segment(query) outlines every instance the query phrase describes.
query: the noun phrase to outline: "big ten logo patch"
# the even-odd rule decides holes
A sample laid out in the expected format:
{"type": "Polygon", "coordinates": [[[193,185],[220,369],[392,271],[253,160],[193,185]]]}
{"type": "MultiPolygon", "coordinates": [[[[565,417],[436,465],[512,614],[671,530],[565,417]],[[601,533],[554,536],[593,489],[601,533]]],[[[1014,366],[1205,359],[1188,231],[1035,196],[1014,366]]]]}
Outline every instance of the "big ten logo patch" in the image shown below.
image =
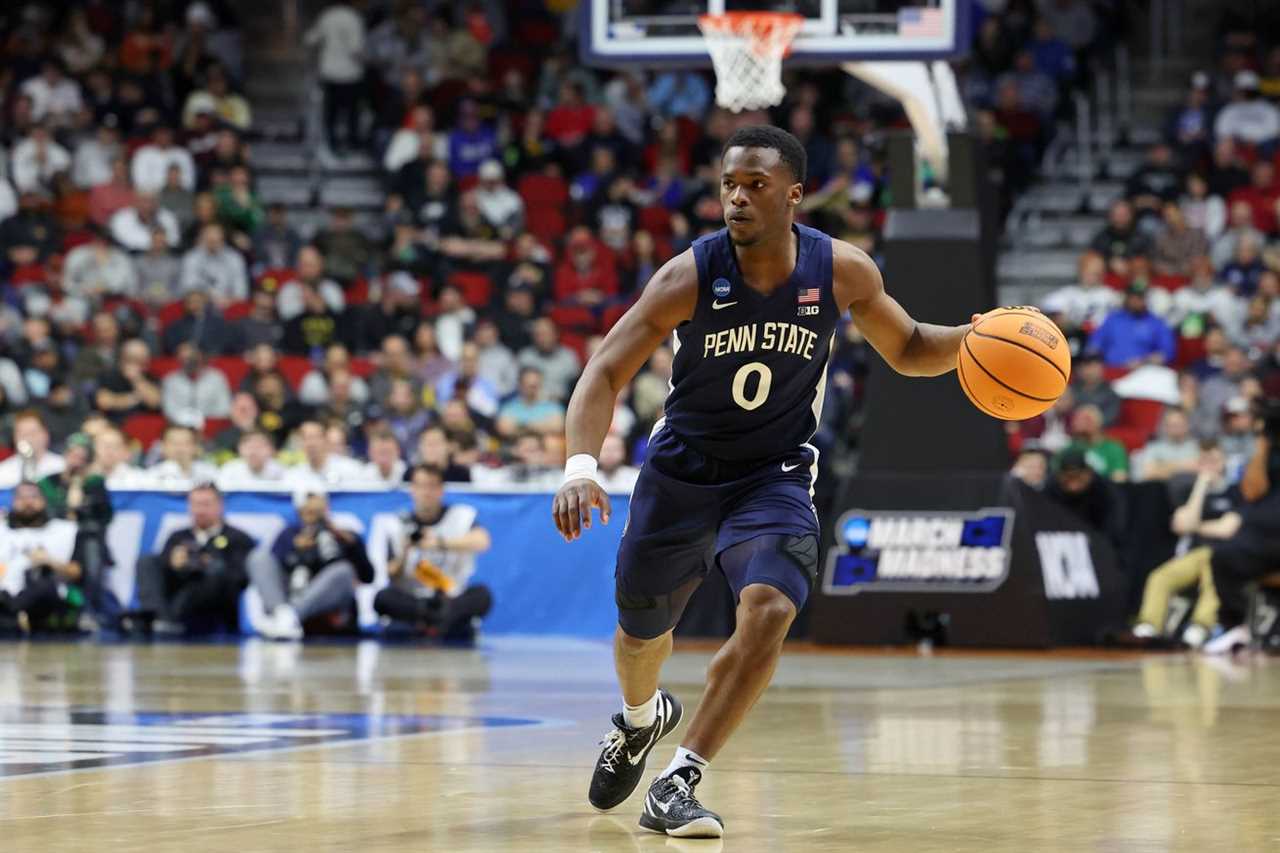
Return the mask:
{"type": "Polygon", "coordinates": [[[1059,342],[1058,336],[1051,331],[1032,321],[1026,321],[1019,330],[1020,334],[1027,335],[1038,340],[1051,349],[1056,349],[1059,342]]]}

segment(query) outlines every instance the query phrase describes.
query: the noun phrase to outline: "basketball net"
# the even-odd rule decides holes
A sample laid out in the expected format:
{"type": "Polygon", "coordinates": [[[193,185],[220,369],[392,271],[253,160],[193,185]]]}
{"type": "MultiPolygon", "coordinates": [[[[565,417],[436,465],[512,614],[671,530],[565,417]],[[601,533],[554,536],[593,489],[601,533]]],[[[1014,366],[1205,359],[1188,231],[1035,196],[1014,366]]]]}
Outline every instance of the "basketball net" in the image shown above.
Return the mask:
{"type": "Polygon", "coordinates": [[[799,14],[747,12],[729,12],[724,14],[699,16],[698,22],[707,44],[717,77],[716,100],[719,105],[734,112],[762,109],[780,104],[786,91],[781,78],[782,61],[805,19],[799,14]]]}

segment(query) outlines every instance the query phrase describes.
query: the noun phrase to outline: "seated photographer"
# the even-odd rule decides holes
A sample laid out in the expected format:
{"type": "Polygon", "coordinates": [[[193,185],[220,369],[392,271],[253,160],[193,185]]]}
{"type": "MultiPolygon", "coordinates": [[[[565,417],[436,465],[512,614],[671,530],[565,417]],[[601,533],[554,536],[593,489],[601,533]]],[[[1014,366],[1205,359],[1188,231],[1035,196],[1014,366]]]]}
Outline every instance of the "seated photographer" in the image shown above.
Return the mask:
{"type": "Polygon", "coordinates": [[[1250,643],[1250,628],[1245,622],[1248,605],[1248,587],[1253,581],[1280,570],[1280,405],[1271,403],[1264,415],[1251,457],[1246,464],[1240,483],[1240,492],[1244,502],[1240,510],[1241,522],[1239,530],[1230,538],[1214,546],[1211,561],[1214,582],[1220,601],[1218,619],[1221,632],[1202,647],[1206,654],[1229,654],[1250,643]]]}
{"type": "Polygon", "coordinates": [[[34,630],[74,625],[84,599],[80,588],[81,568],[76,559],[76,526],[74,522],[50,517],[45,497],[40,488],[32,482],[21,482],[14,490],[10,510],[0,530],[0,632],[29,634],[34,630]]]}
{"type": "Polygon", "coordinates": [[[311,619],[328,614],[346,615],[353,609],[355,584],[373,582],[374,574],[363,540],[354,532],[336,527],[328,515],[328,496],[319,492],[306,492],[297,496],[298,522],[282,531],[269,552],[255,553],[249,562],[249,574],[261,597],[266,617],[259,629],[263,635],[273,639],[301,639],[304,634],[303,624],[311,619]]]}
{"type": "Polygon", "coordinates": [[[1170,528],[1182,537],[1178,546],[1178,555],[1156,568],[1146,579],[1141,609],[1131,635],[1141,645],[1161,645],[1168,615],[1169,600],[1175,593],[1199,585],[1198,595],[1190,623],[1182,633],[1181,642],[1192,648],[1199,648],[1205,643],[1217,622],[1219,605],[1210,563],[1213,543],[1229,539],[1241,525],[1239,490],[1226,482],[1226,457],[1216,443],[1210,440],[1202,443],[1197,475],[1188,498],[1173,514],[1170,528]]]}
{"type": "Polygon", "coordinates": [[[413,509],[400,517],[401,535],[395,540],[387,563],[391,584],[378,592],[373,607],[381,615],[431,635],[471,639],[473,620],[488,614],[493,599],[487,586],[467,584],[475,570],[476,555],[488,550],[491,544],[489,532],[475,523],[475,508],[463,503],[443,503],[444,475],[440,468],[420,465],[411,470],[410,481],[413,509]]]}
{"type": "Polygon", "coordinates": [[[195,486],[186,498],[192,526],[176,531],[168,537],[160,553],[142,557],[137,564],[137,581],[140,612],[126,616],[126,625],[135,631],[171,634],[206,633],[221,630],[237,633],[239,622],[239,599],[248,582],[247,567],[248,558],[256,543],[248,534],[225,523],[223,496],[214,484],[205,483],[195,486]]]}

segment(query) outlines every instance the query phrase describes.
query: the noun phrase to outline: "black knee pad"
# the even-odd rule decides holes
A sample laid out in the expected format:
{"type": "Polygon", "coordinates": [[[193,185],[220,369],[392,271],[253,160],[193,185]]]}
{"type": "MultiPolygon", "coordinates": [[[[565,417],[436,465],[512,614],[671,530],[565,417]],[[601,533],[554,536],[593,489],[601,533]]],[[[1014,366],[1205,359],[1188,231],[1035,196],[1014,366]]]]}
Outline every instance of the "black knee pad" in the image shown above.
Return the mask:
{"type": "Polygon", "coordinates": [[[793,561],[809,577],[810,587],[816,581],[818,570],[818,556],[819,548],[817,536],[810,534],[803,535],[787,535],[779,538],[778,551],[793,561]]]}
{"type": "Polygon", "coordinates": [[[654,595],[627,592],[618,586],[614,594],[619,613],[618,618],[619,625],[626,634],[637,639],[655,639],[673,628],[679,620],[690,598],[702,580],[700,575],[669,593],[654,595]]]}

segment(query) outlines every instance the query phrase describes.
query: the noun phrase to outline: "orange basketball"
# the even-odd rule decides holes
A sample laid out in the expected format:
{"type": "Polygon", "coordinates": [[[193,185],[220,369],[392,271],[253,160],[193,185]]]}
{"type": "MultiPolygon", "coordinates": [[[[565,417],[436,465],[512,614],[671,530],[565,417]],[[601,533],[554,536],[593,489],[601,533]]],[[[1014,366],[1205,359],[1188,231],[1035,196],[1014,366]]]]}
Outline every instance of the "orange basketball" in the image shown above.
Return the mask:
{"type": "Polygon", "coordinates": [[[1010,307],[992,310],[983,315],[963,339],[958,357],[958,376],[963,390],[973,404],[988,415],[1005,420],[1025,420],[1048,410],[1065,390],[1070,376],[1071,362],[1068,343],[1060,329],[1048,318],[1036,310],[1022,307],[1010,307]]]}

